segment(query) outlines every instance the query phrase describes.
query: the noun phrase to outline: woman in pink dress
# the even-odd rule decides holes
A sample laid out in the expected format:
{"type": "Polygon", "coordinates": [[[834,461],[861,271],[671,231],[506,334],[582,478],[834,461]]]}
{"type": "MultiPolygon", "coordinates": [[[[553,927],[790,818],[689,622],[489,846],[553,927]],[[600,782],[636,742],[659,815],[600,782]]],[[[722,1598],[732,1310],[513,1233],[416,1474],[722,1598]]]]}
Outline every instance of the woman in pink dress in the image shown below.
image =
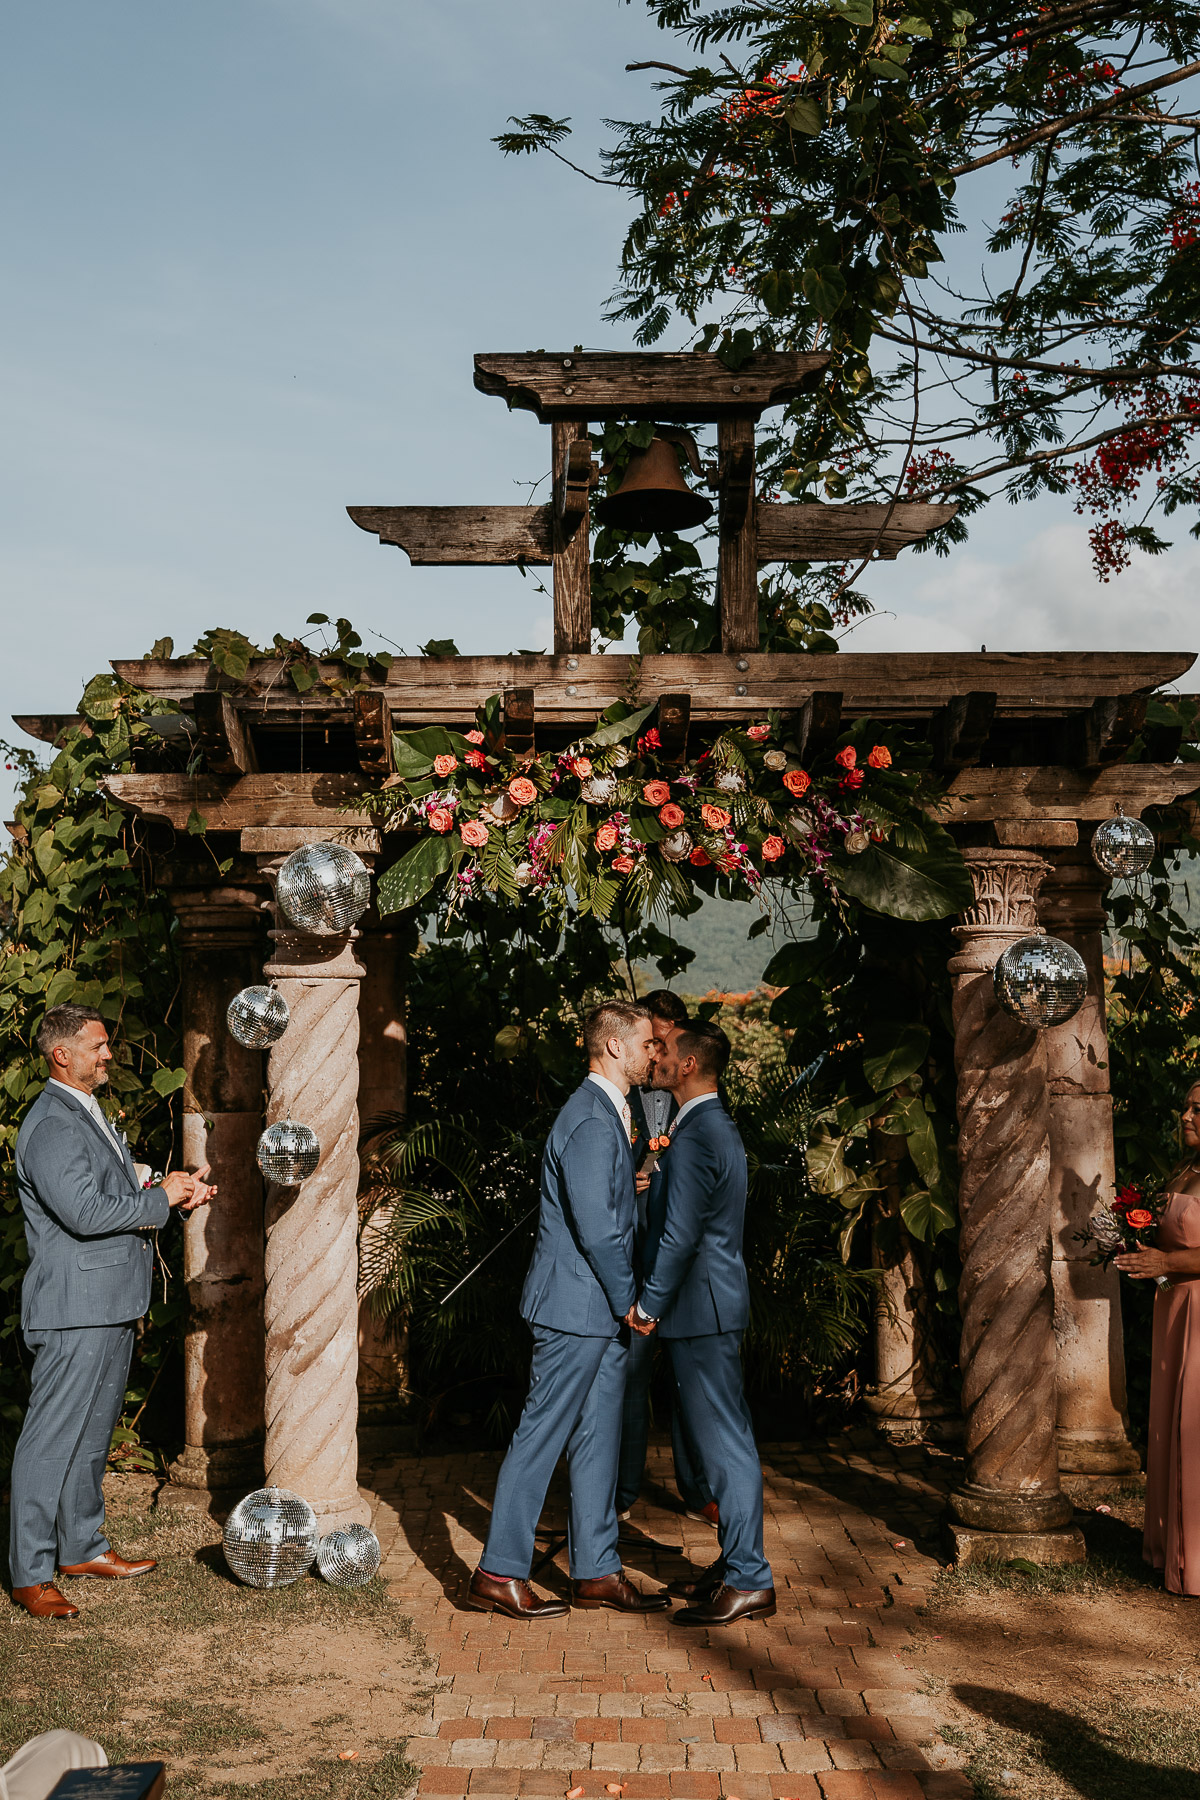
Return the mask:
{"type": "Polygon", "coordinates": [[[1115,1266],[1137,1279],[1169,1278],[1156,1295],[1154,1309],[1144,1548],[1145,1559],[1163,1573],[1167,1591],[1200,1597],[1200,1085],[1197,1081],[1186,1094],[1181,1119],[1184,1160],[1170,1178],[1167,1200],[1157,1231],[1157,1246],[1118,1255],[1115,1266]]]}

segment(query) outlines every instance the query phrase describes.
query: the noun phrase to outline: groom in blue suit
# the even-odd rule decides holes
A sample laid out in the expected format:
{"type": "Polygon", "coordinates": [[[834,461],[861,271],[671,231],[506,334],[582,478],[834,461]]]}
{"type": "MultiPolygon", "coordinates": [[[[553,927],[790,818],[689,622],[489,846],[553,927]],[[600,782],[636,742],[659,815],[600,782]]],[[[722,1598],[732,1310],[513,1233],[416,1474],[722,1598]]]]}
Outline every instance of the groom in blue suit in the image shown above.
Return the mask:
{"type": "Polygon", "coordinates": [[[591,1010],[584,1023],[590,1074],[558,1113],[542,1161],[539,1226],[519,1310],[534,1334],[534,1348],[527,1401],[498,1478],[488,1539],[469,1588],[468,1605],[518,1618],[550,1618],[568,1610],[561,1601],[538,1601],[529,1584],[537,1525],[558,1457],[567,1452],[570,1493],[568,1543],[575,1606],[642,1612],[669,1606],[666,1595],[644,1596],[624,1577],[621,1566],[615,1500],[629,1334],[627,1327],[634,1304],[635,1177],[628,1089],[646,1080],[655,1046],[650,1014],[640,1005],[610,1000],[591,1010]]]}
{"type": "Polygon", "coordinates": [[[685,1423],[698,1448],[718,1504],[720,1558],[698,1581],[672,1585],[672,1590],[693,1604],[675,1616],[677,1624],[724,1625],[772,1615],[777,1608],[772,1574],[763,1554],[763,1476],[744,1393],[740,1352],[743,1333],[749,1321],[749,1290],[742,1248],[748,1165],[739,1133],[719,1097],[718,1086],[730,1055],[729,1037],[712,1022],[697,1022],[674,1034],[655,1062],[654,1084],[669,1088],[679,1105],[665,1159],[665,1219],[653,1267],[640,1294],[631,1323],[641,1333],[656,1329],[668,1343],[685,1423]]]}

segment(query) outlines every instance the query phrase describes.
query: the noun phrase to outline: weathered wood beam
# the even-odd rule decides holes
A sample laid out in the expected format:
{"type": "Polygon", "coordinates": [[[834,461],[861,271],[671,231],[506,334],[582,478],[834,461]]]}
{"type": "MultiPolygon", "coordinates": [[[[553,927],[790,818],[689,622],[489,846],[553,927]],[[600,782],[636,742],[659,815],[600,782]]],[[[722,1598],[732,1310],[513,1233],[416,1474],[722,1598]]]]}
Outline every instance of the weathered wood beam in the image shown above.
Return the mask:
{"type": "Polygon", "coordinates": [[[718,589],[722,647],[728,654],[759,649],[758,564],[754,478],[754,421],[734,418],[718,421],[718,475],[720,494],[718,557],[718,589]]]}
{"type": "Polygon", "coordinates": [[[102,781],[102,789],[115,803],[144,818],[185,830],[193,810],[203,818],[209,832],[240,832],[250,827],[322,827],[334,841],[346,830],[374,829],[374,822],[367,814],[342,808],[366,790],[369,782],[359,773],[256,773],[233,778],[169,773],[113,774],[102,781]]]}
{"type": "Polygon", "coordinates": [[[660,735],[663,760],[681,767],[686,762],[692,697],[686,693],[660,694],[655,722],[660,735]]]}
{"type": "Polygon", "coordinates": [[[591,606],[589,493],[593,472],[586,420],[562,420],[552,424],[552,474],[554,498],[553,575],[554,650],[557,655],[591,650],[591,606]]]}
{"type": "Polygon", "coordinates": [[[758,559],[761,564],[774,561],[857,560],[872,552],[881,559],[894,559],[902,548],[924,539],[930,532],[948,522],[957,513],[958,505],[947,503],[899,502],[890,507],[882,503],[812,504],[790,503],[761,503],[758,509],[758,559]]]}
{"type": "MultiPolygon", "coordinates": [[[[549,725],[586,723],[634,687],[645,704],[663,693],[690,692],[692,724],[754,718],[770,707],[796,711],[815,691],[842,692],[844,717],[926,721],[956,696],[978,689],[997,692],[997,717],[1018,720],[1050,719],[1086,709],[1099,696],[1152,691],[1178,681],[1195,662],[1192,652],[902,652],[898,653],[657,655],[636,659],[622,654],[518,657],[396,658],[380,687],[405,723],[473,723],[475,710],[491,696],[519,686],[534,688],[539,716],[549,725]]],[[[301,714],[281,661],[271,658],[251,664],[245,684],[233,684],[202,659],[114,661],[115,672],[145,690],[187,705],[199,687],[227,688],[238,705],[252,706],[258,724],[298,725],[301,714]]],[[[302,704],[305,727],[349,720],[349,700],[317,688],[302,704]]],[[[317,671],[332,683],[345,678],[342,665],[327,661],[317,671]]]]}
{"type": "Polygon", "coordinates": [[[1058,766],[993,768],[977,767],[961,771],[954,779],[939,808],[938,818],[950,825],[996,820],[1101,820],[1114,814],[1118,802],[1129,815],[1139,815],[1148,807],[1169,805],[1200,790],[1200,764],[1121,764],[1090,769],[1058,766]]]}
{"type": "Polygon", "coordinates": [[[216,690],[200,690],[193,695],[193,712],[198,740],[209,772],[221,775],[242,775],[257,772],[258,764],[252,741],[233,703],[227,694],[216,690]]]}
{"type": "Polygon", "coordinates": [[[830,750],[842,728],[843,693],[835,690],[822,690],[812,694],[799,709],[794,722],[794,734],[799,757],[813,760],[830,750]]]}
{"type": "Polygon", "coordinates": [[[660,353],[540,352],[476,354],[474,384],[479,391],[505,399],[509,406],[533,411],[543,423],[579,417],[597,421],[622,418],[704,422],[732,416],[755,418],[767,407],[787,401],[818,385],[829,358],[826,354],[758,353],[738,370],[730,370],[714,354],[660,353]]]}
{"type": "Polygon", "coordinates": [[[415,566],[540,565],[551,564],[554,547],[554,506],[467,505],[463,506],[349,506],[346,510],[358,527],[379,537],[381,543],[401,547],[415,566]]]}
{"type": "Polygon", "coordinates": [[[966,694],[953,697],[931,722],[935,765],[944,770],[960,769],[975,764],[990,733],[997,706],[996,691],[974,690],[966,694]]]}
{"type": "Polygon", "coordinates": [[[357,690],[353,696],[353,723],[359,766],[365,775],[385,775],[393,772],[395,765],[392,732],[391,708],[385,694],[377,689],[357,690]]]}
{"type": "Polygon", "coordinates": [[[1098,697],[1086,712],[1067,722],[1069,754],[1063,759],[1087,765],[1103,764],[1120,760],[1138,735],[1145,721],[1148,697],[1143,694],[1098,697]]]}
{"type": "Polygon", "coordinates": [[[536,711],[535,692],[532,687],[509,688],[504,694],[503,705],[504,739],[507,748],[517,755],[533,751],[535,747],[535,721],[536,711]]]}
{"type": "Polygon", "coordinates": [[[43,715],[12,715],[13,721],[23,733],[39,741],[59,745],[67,732],[81,723],[80,714],[47,714],[43,715]]]}

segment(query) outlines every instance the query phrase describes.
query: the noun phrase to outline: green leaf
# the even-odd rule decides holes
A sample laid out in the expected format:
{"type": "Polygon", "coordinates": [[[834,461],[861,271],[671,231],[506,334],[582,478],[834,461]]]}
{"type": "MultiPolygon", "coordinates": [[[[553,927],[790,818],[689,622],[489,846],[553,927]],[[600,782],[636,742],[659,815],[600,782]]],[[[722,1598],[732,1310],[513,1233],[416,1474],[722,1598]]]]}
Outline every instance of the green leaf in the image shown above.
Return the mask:
{"type": "Polygon", "coordinates": [[[762,978],[765,985],[780,987],[789,987],[812,979],[828,961],[832,953],[832,946],[825,940],[813,938],[784,945],[769,961],[762,978]]]}
{"type": "Polygon", "coordinates": [[[457,834],[442,836],[431,834],[424,837],[402,858],[379,878],[377,892],[379,913],[385,915],[404,910],[417,904],[452,865],[457,834]]]}
{"type": "Polygon", "coordinates": [[[307,623],[312,624],[325,624],[329,622],[329,616],[320,612],[315,612],[307,616],[307,623]]]}
{"type": "Polygon", "coordinates": [[[657,706],[657,699],[645,707],[622,718],[601,726],[593,733],[581,741],[586,747],[606,747],[624,742],[636,735],[657,706]]]}
{"type": "Polygon", "coordinates": [[[875,12],[872,0],[836,0],[835,9],[848,23],[860,26],[870,26],[874,24],[875,12]]]}
{"type": "Polygon", "coordinates": [[[801,289],[804,297],[827,319],[837,310],[846,294],[846,281],[840,270],[832,264],[826,264],[818,268],[806,268],[801,278],[801,289]]]}
{"type": "Polygon", "coordinates": [[[207,833],[207,823],[205,818],[193,805],[186,822],[186,828],[189,834],[198,836],[207,833]]]}
{"type": "Polygon", "coordinates": [[[930,1036],[929,1030],[922,1025],[881,1023],[869,1028],[866,1034],[863,1057],[863,1071],[876,1093],[892,1088],[915,1072],[922,1064],[928,1051],[930,1036]]]}
{"type": "Polygon", "coordinates": [[[942,1176],[941,1160],[931,1116],[927,1111],[919,1095],[912,1095],[891,1109],[886,1124],[886,1129],[894,1134],[905,1136],[908,1153],[929,1189],[940,1188],[942,1176]]]}
{"type": "Polygon", "coordinates": [[[160,1068],[153,1075],[151,1084],[155,1092],[162,1096],[168,1095],[183,1087],[187,1079],[186,1070],[181,1067],[173,1069],[160,1068]]]}
{"type": "Polygon", "coordinates": [[[528,1047],[529,1041],[525,1027],[519,1024],[511,1024],[500,1029],[496,1034],[494,1040],[494,1053],[498,1061],[512,1061],[524,1054],[528,1047]]]}
{"type": "Polygon", "coordinates": [[[433,658],[449,658],[458,657],[460,653],[453,639],[431,639],[426,644],[418,646],[421,656],[433,658]]]}
{"type": "Polygon", "coordinates": [[[462,735],[440,726],[431,726],[416,731],[393,734],[393,749],[397,773],[407,782],[426,776],[431,771],[434,759],[437,755],[452,754],[461,757],[472,747],[462,735]]]}
{"type": "Polygon", "coordinates": [[[772,315],[778,317],[786,313],[792,305],[794,294],[794,284],[792,276],[785,271],[771,270],[764,275],[760,283],[759,296],[766,310],[772,315]]]}
{"type": "Polygon", "coordinates": [[[901,1199],[900,1214],[906,1229],[913,1239],[930,1244],[940,1232],[953,1229],[957,1222],[954,1211],[935,1193],[924,1190],[919,1190],[901,1199]]]}
{"type": "Polygon", "coordinates": [[[926,38],[932,38],[932,31],[930,25],[922,18],[915,15],[903,15],[898,23],[897,30],[904,35],[926,38]]]}
{"type": "Polygon", "coordinates": [[[795,130],[805,135],[817,136],[825,125],[825,115],[821,108],[813,101],[801,98],[794,101],[784,112],[785,121],[795,130]]]}
{"type": "Polygon", "coordinates": [[[289,677],[296,691],[302,694],[310,692],[316,684],[316,679],[307,665],[302,662],[293,662],[289,668],[289,677]]]}
{"type": "Polygon", "coordinates": [[[892,844],[872,845],[860,855],[835,858],[826,869],[837,890],[881,915],[915,922],[948,917],[972,905],[974,896],[970,877],[952,838],[937,828],[929,828],[929,844],[925,851],[902,851],[892,844]]]}

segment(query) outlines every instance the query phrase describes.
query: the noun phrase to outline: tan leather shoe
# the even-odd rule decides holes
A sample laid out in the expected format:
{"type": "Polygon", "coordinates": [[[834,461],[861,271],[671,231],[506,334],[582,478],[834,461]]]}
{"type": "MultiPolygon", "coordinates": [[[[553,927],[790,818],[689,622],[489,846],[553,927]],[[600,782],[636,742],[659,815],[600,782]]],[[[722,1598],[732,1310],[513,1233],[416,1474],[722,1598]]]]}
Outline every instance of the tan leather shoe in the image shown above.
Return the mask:
{"type": "Polygon", "coordinates": [[[718,1560],[697,1575],[669,1582],[666,1590],[673,1596],[693,1603],[710,1601],[724,1583],[724,1565],[722,1557],[718,1560]]]}
{"type": "Polygon", "coordinates": [[[145,1560],[134,1562],[124,1559],[111,1549],[88,1562],[76,1565],[60,1565],[60,1574],[70,1577],[89,1577],[109,1579],[123,1579],[141,1575],[153,1570],[157,1565],[155,1560],[145,1560]]]}
{"type": "Polygon", "coordinates": [[[11,1591],[13,1600],[35,1618],[73,1618],[78,1616],[78,1608],[71,1604],[50,1580],[32,1586],[16,1587],[11,1591]]]}
{"type": "Polygon", "coordinates": [[[763,1590],[738,1590],[722,1584],[710,1599],[701,1601],[673,1615],[673,1623],[692,1626],[717,1626],[741,1623],[756,1618],[768,1618],[776,1613],[776,1595],[773,1587],[763,1590]]]}
{"type": "Polygon", "coordinates": [[[472,1576],[468,1592],[467,1604],[472,1608],[488,1612],[497,1611],[516,1619],[544,1619],[566,1616],[569,1610],[565,1602],[553,1599],[539,1600],[527,1581],[517,1578],[491,1577],[478,1568],[472,1576]]]}
{"type": "Polygon", "coordinates": [[[637,1590],[621,1571],[601,1577],[579,1580],[573,1582],[573,1605],[582,1608],[608,1608],[629,1613],[638,1613],[663,1610],[670,1605],[667,1594],[646,1595],[637,1590]]]}

